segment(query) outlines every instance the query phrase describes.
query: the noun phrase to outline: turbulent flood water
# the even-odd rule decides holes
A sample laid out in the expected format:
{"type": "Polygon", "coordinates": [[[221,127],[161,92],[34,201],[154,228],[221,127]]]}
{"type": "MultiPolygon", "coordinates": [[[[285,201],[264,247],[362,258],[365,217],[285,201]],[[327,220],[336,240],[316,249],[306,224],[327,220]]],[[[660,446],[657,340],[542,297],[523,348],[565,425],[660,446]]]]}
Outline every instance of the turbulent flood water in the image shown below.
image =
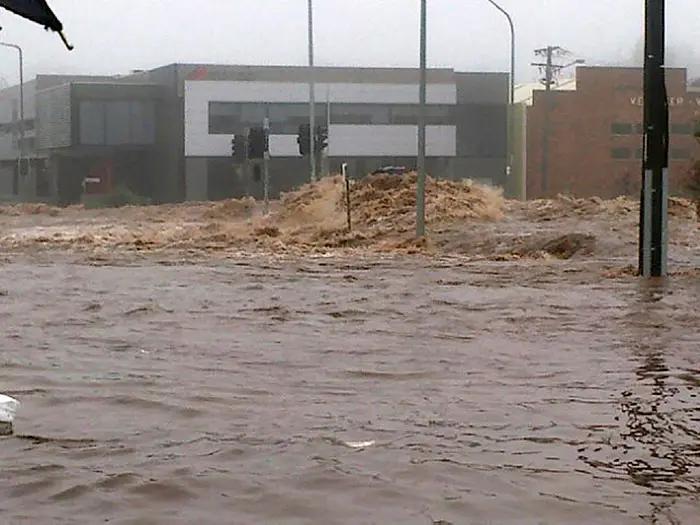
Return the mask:
{"type": "Polygon", "coordinates": [[[2,265],[1,317],[3,329],[1,391],[22,401],[13,437],[0,439],[0,519],[6,524],[266,524],[586,524],[697,523],[700,512],[700,345],[698,341],[700,282],[693,276],[650,285],[631,277],[605,275],[602,263],[562,261],[476,263],[423,258],[278,260],[246,259],[181,265],[145,259],[98,265],[46,255],[36,259],[12,257],[2,265]]]}

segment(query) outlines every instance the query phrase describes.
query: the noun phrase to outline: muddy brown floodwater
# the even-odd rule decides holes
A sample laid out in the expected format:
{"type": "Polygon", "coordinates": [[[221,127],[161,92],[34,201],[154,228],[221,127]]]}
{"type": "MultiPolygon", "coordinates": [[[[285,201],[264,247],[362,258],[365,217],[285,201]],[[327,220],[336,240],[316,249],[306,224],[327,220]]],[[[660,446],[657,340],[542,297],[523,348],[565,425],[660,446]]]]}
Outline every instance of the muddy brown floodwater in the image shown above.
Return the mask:
{"type": "Polygon", "coordinates": [[[4,332],[0,356],[0,391],[21,400],[14,436],[0,439],[0,521],[4,524],[300,524],[463,525],[697,524],[700,513],[700,238],[694,216],[672,219],[672,279],[651,283],[634,278],[634,203],[560,200],[525,204],[503,203],[504,217],[475,222],[431,223],[430,247],[409,243],[396,232],[376,240],[368,223],[356,238],[242,222],[207,223],[216,213],[193,208],[141,209],[112,212],[11,210],[0,221],[0,318],[4,332]],[[193,231],[208,236],[216,230],[216,239],[196,240],[193,231]],[[272,239],[258,244],[262,226],[272,239]]]}

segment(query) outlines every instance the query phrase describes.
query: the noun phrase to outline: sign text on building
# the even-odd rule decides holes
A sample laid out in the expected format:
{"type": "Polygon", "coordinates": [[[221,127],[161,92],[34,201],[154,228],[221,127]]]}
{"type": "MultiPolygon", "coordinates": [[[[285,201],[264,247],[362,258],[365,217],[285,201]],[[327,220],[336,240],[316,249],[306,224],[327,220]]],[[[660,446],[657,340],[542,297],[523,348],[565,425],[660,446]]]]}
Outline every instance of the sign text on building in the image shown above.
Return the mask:
{"type": "MultiPolygon", "coordinates": [[[[696,106],[700,107],[700,97],[696,97],[688,99],[684,97],[669,97],[668,99],[669,107],[682,107],[688,105],[696,106]]],[[[630,97],[630,104],[637,106],[643,106],[644,102],[644,97],[642,96],[630,97]]]]}

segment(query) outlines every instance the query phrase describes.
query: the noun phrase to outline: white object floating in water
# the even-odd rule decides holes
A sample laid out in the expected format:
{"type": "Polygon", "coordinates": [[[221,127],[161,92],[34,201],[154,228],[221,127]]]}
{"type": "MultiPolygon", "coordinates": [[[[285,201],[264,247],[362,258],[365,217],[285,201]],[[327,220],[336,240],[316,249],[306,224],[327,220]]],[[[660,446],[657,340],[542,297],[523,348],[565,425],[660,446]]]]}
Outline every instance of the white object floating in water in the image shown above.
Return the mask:
{"type": "Polygon", "coordinates": [[[348,441],[344,442],[346,446],[356,449],[366,448],[374,445],[376,441],[373,440],[369,441],[348,441]]]}
{"type": "Polygon", "coordinates": [[[13,424],[16,412],[20,405],[19,401],[11,397],[1,394],[0,395],[0,435],[10,435],[13,431],[13,424]]]}

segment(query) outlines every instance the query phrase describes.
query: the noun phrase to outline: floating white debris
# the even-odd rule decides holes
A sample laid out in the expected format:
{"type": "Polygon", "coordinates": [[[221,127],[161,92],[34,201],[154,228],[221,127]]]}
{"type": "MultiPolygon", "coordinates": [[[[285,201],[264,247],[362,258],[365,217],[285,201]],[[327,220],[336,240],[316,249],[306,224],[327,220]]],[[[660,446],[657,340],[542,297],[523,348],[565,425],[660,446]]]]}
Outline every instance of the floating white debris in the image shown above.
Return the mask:
{"type": "Polygon", "coordinates": [[[20,403],[15,399],[6,395],[0,394],[0,436],[5,436],[13,434],[13,424],[16,412],[19,407],[20,403]]]}
{"type": "Polygon", "coordinates": [[[357,449],[366,448],[374,445],[376,441],[372,440],[370,441],[348,441],[344,442],[345,445],[351,448],[357,449]]]}

